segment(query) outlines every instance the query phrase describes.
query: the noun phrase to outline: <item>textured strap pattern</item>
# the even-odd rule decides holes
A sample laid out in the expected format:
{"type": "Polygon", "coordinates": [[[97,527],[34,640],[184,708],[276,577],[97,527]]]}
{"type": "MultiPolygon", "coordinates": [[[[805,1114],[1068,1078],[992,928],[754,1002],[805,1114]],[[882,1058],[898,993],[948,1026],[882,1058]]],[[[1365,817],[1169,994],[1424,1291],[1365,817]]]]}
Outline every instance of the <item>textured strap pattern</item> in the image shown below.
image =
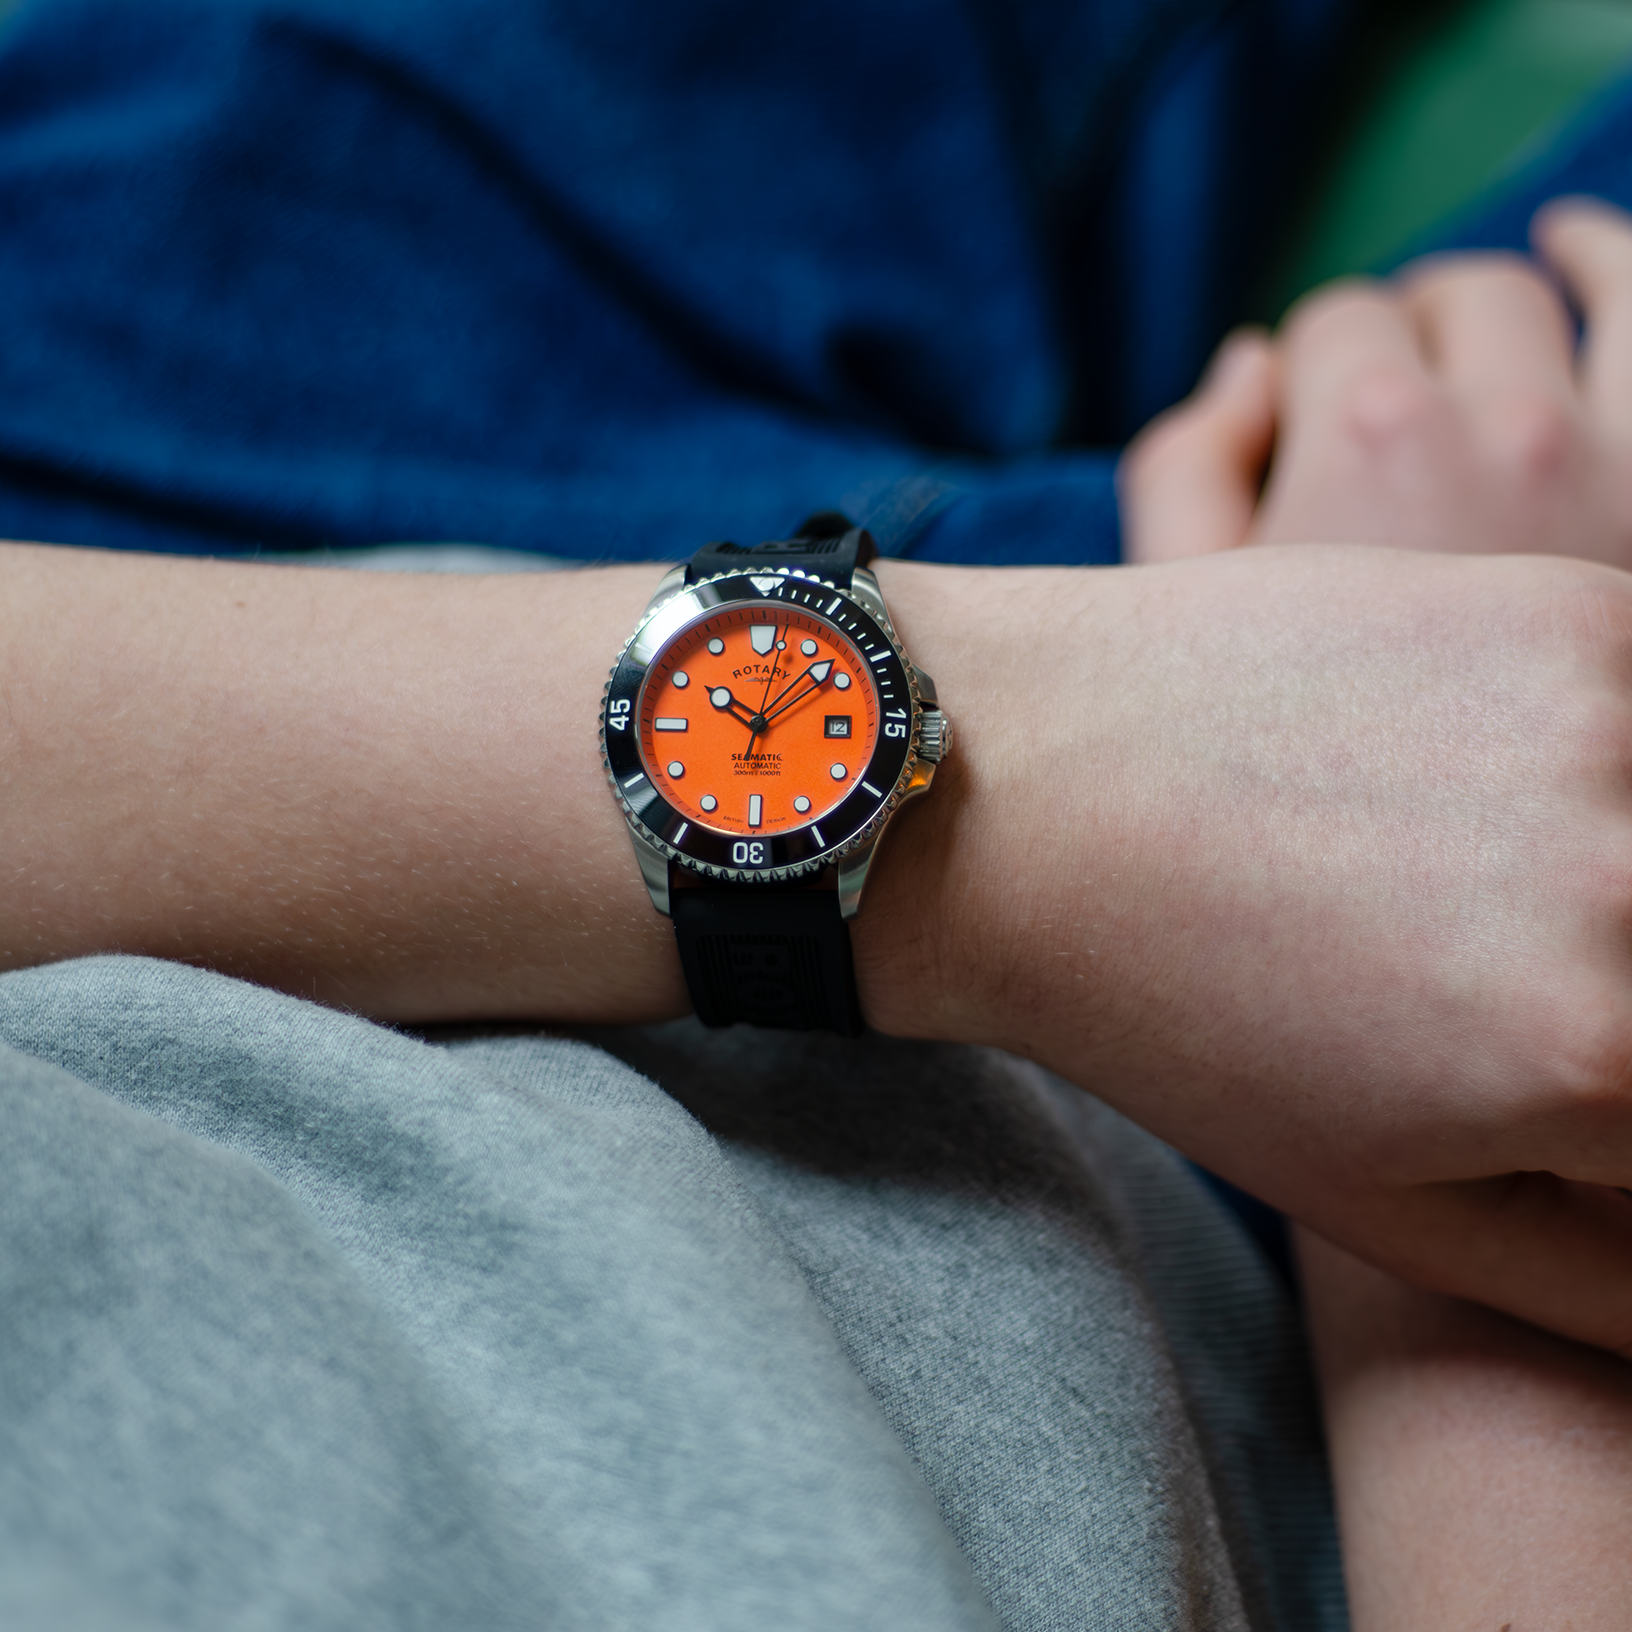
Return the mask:
{"type": "Polygon", "coordinates": [[[788,1030],[828,1029],[850,1038],[862,1034],[863,1023],[856,994],[849,929],[840,912],[835,891],[780,890],[750,886],[674,890],[671,905],[679,952],[696,1012],[705,1025],[719,1027],[739,1022],[788,1030]]]}
{"type": "Polygon", "coordinates": [[[798,567],[818,575],[840,587],[849,588],[855,567],[867,565],[876,552],[871,534],[856,527],[842,512],[826,511],[809,516],[792,538],[747,546],[726,542],[711,543],[696,552],[688,568],[688,582],[730,570],[750,570],[757,564],[798,567]]]}

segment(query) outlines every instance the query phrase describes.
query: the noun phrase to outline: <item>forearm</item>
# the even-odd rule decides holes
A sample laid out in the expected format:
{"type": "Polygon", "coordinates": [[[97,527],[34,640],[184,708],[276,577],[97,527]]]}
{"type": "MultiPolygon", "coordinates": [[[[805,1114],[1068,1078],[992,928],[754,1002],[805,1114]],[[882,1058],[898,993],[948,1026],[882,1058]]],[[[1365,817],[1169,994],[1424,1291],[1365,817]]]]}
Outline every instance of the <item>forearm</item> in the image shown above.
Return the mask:
{"type": "Polygon", "coordinates": [[[685,996],[663,923],[645,900],[595,750],[594,711],[608,664],[651,589],[650,567],[485,580],[352,573],[8,546],[0,550],[0,665],[6,705],[0,720],[5,878],[0,883],[0,962],[7,967],[114,949],[196,962],[386,1019],[474,1016],[645,1017],[684,1012],[685,996]]]}
{"type": "Polygon", "coordinates": [[[1328,1423],[1354,1632],[1437,1632],[1465,1628],[1571,1627],[1577,1632],[1621,1632],[1632,1597],[1632,1364],[1558,1339],[1474,1305],[1415,1291],[1300,1231],[1300,1253],[1328,1423]]]}
{"type": "MultiPolygon", "coordinates": [[[[688,1011],[670,924],[652,909],[599,760],[595,724],[604,679],[663,570],[651,565],[496,578],[358,573],[24,546],[0,546],[0,768],[5,788],[0,844],[11,863],[0,883],[0,968],[113,950],[179,958],[385,1019],[524,1018],[572,1022],[649,1020],[688,1011]]],[[[882,1024],[921,1030],[959,1011],[955,990],[939,1001],[929,983],[952,972],[939,955],[960,887],[986,876],[980,867],[944,867],[949,848],[979,854],[966,777],[954,763],[930,800],[904,812],[875,873],[856,941],[864,1010],[882,1024]]],[[[962,670],[977,657],[970,575],[880,564],[914,655],[940,677],[974,757],[1004,734],[987,723],[989,687],[967,695],[962,670]]]]}

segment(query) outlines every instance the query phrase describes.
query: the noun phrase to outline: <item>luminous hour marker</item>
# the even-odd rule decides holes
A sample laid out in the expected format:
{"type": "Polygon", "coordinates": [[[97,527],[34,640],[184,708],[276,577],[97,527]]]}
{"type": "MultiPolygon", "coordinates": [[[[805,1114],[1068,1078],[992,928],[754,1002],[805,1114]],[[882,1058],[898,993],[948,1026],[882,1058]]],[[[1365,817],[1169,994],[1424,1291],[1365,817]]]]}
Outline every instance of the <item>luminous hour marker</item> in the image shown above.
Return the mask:
{"type": "Polygon", "coordinates": [[[703,795],[700,800],[700,807],[706,813],[712,813],[717,807],[718,802],[715,796],[710,795],[703,795]]]}
{"type": "Polygon", "coordinates": [[[830,773],[835,781],[841,781],[845,779],[848,773],[846,766],[841,763],[835,763],[831,766],[830,773]]]}
{"type": "Polygon", "coordinates": [[[752,648],[757,655],[764,656],[769,654],[775,644],[776,628],[775,624],[765,625],[750,625],[750,636],[752,648]]]}
{"type": "Polygon", "coordinates": [[[805,639],[801,644],[801,652],[806,657],[814,657],[818,651],[817,643],[811,639],[805,639]]]}
{"type": "Polygon", "coordinates": [[[762,796],[758,794],[749,796],[748,824],[752,827],[761,826],[762,812],[762,796]]]}
{"type": "Polygon", "coordinates": [[[667,766],[667,774],[674,779],[684,778],[685,770],[683,763],[678,761],[671,761],[667,766]]]}
{"type": "Polygon", "coordinates": [[[708,651],[713,655],[717,656],[723,653],[724,649],[724,643],[722,639],[718,638],[711,638],[708,643],[708,651]]]}
{"type": "Polygon", "coordinates": [[[685,670],[675,672],[672,678],[673,685],[678,689],[685,689],[689,684],[689,675],[685,670]]]}
{"type": "Polygon", "coordinates": [[[722,687],[716,687],[710,693],[710,700],[714,707],[721,709],[728,707],[732,700],[730,688],[722,687]]]}
{"type": "Polygon", "coordinates": [[[795,811],[801,814],[807,813],[811,807],[811,802],[809,798],[802,795],[796,797],[793,802],[795,811]]]}
{"type": "Polygon", "coordinates": [[[684,732],[688,730],[688,720],[683,717],[659,717],[654,720],[654,730],[661,732],[684,732]]]}
{"type": "Polygon", "coordinates": [[[851,684],[851,676],[845,671],[841,669],[834,674],[833,681],[835,688],[841,690],[848,689],[851,684]]]}

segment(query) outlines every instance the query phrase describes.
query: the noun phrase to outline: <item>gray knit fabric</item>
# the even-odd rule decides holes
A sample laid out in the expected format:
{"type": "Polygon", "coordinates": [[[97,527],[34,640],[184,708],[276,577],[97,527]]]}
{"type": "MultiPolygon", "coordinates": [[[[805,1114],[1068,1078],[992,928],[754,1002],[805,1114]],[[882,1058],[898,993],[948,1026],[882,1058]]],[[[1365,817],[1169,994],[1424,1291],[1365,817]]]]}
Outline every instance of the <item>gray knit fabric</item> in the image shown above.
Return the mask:
{"type": "Polygon", "coordinates": [[[1295,1320],[1253,1250],[1173,1157],[1098,1105],[999,1055],[674,1027],[602,1038],[632,1065],[583,1040],[524,1035],[425,1042],[205,972],[111,957],[0,976],[0,1328],[0,1625],[18,1632],[164,1628],[884,1628],[1333,1629],[1343,1626],[1328,1499],[1295,1320]]]}

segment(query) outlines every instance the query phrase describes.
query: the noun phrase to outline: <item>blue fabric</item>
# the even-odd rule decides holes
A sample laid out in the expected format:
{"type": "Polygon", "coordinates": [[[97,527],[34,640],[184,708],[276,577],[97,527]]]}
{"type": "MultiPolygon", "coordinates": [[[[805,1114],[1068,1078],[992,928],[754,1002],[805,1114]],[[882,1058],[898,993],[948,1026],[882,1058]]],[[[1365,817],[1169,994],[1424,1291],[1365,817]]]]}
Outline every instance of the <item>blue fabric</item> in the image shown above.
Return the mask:
{"type": "Polygon", "coordinates": [[[0,34],[0,535],[186,552],[457,537],[582,557],[677,558],[711,536],[774,537],[817,506],[891,518],[928,481],[939,500],[884,531],[889,547],[952,560],[1114,561],[1118,550],[1111,447],[1189,386],[1225,323],[1235,317],[1347,0],[794,0],[772,7],[708,0],[682,6],[603,0],[34,0],[0,34]]]}
{"type": "MultiPolygon", "coordinates": [[[[1347,8],[1344,0],[983,0],[754,7],[428,0],[35,0],[0,33],[0,535],[202,552],[458,537],[587,558],[677,558],[708,536],[770,537],[809,509],[839,504],[875,523],[888,548],[943,560],[1111,561],[1118,555],[1113,447],[1190,386],[1216,338],[1238,317],[1347,8]]],[[[1523,247],[1533,206],[1571,189],[1632,203],[1632,92],[1621,86],[1492,198],[1417,247],[1523,247]]]]}

